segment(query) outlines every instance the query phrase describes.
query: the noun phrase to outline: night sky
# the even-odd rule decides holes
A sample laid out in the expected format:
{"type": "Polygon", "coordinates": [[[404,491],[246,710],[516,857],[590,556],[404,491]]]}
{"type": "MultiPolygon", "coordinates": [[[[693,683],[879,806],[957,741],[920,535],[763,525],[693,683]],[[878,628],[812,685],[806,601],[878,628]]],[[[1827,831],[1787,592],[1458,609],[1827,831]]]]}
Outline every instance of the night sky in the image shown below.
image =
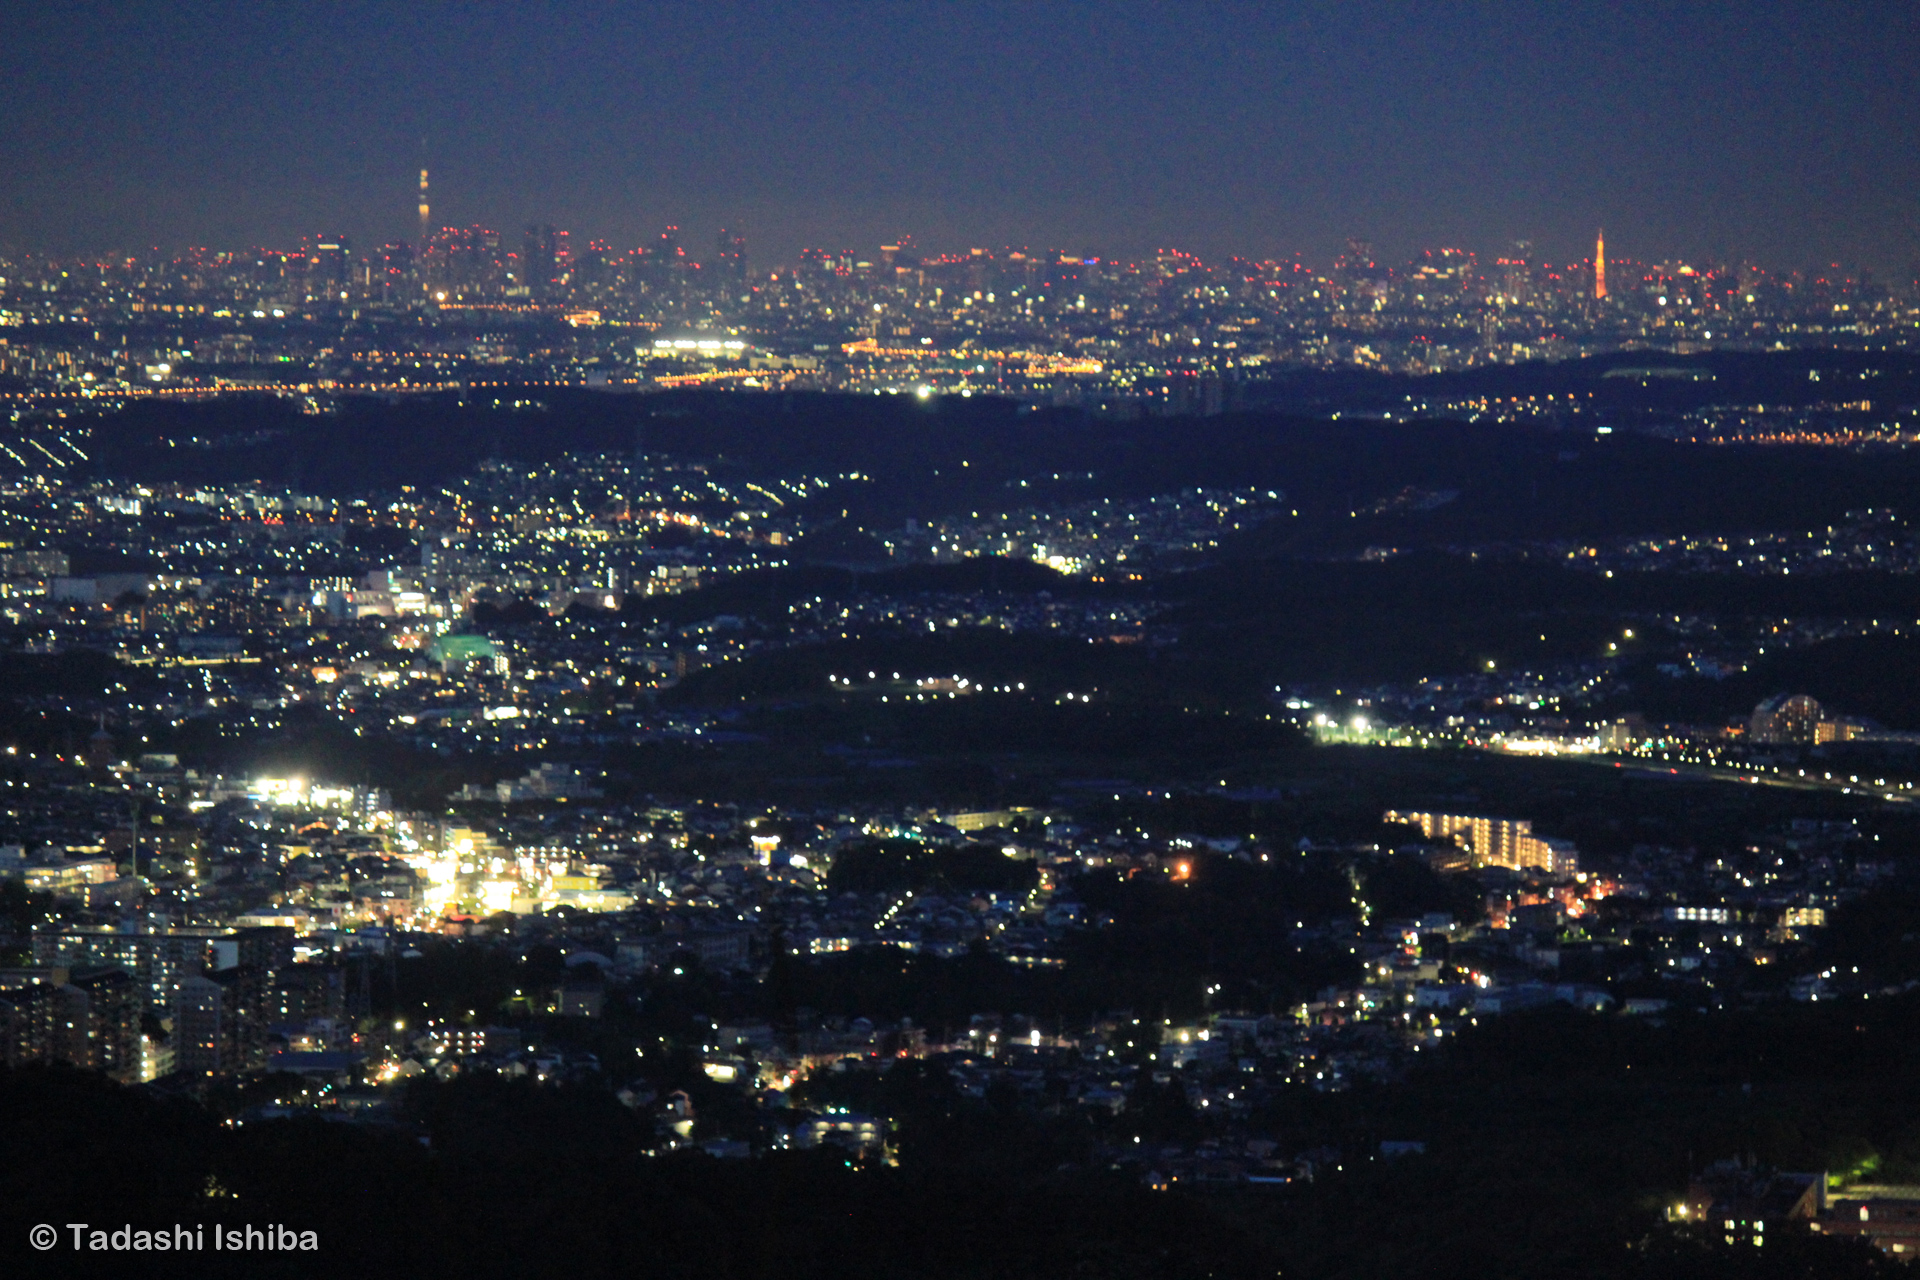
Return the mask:
{"type": "Polygon", "coordinates": [[[14,0],[0,16],[0,244],[54,252],[292,245],[306,232],[345,231],[363,245],[413,236],[412,189],[425,136],[434,180],[435,224],[482,222],[510,233],[536,219],[628,248],[675,221],[698,257],[720,224],[745,225],[761,265],[811,246],[860,249],[909,233],[927,251],[1018,245],[1127,256],[1162,246],[1328,262],[1346,235],[1368,237],[1388,259],[1447,244],[1496,253],[1523,236],[1551,261],[1584,256],[1599,225],[1617,256],[1752,256],[1783,267],[1847,261],[1885,272],[1920,257],[1920,13],[1912,3],[1554,4],[743,4],[38,4],[14,0]]]}

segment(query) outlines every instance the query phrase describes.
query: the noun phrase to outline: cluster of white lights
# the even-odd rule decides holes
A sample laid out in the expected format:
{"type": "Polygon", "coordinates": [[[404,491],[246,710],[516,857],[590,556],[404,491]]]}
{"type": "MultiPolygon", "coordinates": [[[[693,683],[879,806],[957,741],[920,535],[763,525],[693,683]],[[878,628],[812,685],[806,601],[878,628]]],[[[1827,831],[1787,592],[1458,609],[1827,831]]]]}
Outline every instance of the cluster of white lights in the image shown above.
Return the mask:
{"type": "Polygon", "coordinates": [[[705,338],[701,339],[682,338],[678,339],[656,339],[653,344],[655,351],[694,351],[707,352],[744,350],[746,345],[744,341],[705,338]]]}

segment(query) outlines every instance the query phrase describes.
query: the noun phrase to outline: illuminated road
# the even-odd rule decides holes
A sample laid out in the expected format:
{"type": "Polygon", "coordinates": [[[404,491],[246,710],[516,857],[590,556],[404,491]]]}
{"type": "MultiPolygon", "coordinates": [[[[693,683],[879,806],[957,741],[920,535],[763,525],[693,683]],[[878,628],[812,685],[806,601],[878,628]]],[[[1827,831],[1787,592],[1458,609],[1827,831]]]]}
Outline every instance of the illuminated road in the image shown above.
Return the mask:
{"type": "Polygon", "coordinates": [[[1633,776],[1662,779],[1686,779],[1761,785],[1793,790],[1832,792],[1898,804],[1912,804],[1916,798],[1910,790],[1899,786],[1890,787],[1881,781],[1861,782],[1851,775],[1845,780],[1777,773],[1762,768],[1706,765],[1689,762],[1649,764],[1614,761],[1610,765],[1633,776]]]}

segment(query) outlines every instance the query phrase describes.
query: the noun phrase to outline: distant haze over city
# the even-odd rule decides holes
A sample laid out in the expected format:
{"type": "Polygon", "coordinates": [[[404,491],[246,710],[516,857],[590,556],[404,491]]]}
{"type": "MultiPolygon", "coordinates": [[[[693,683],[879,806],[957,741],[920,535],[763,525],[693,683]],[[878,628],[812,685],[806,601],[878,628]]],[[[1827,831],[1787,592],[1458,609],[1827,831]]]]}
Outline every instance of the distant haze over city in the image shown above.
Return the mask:
{"type": "Polygon", "coordinates": [[[1400,277],[1438,260],[1466,260],[1485,270],[1517,259],[1541,269],[1589,270],[1600,239],[1618,273],[1653,268],[1762,270],[1772,275],[1909,284],[1920,279],[1920,259],[1882,269],[1854,260],[1837,261],[1730,250],[1689,253],[1668,245],[1624,245],[1604,228],[1590,229],[1582,242],[1569,238],[1562,252],[1551,252],[1530,236],[1475,243],[1449,240],[1384,246],[1358,232],[1307,248],[1266,251],[1228,244],[1218,253],[1198,251],[1193,237],[1122,247],[1076,239],[996,243],[979,236],[935,244],[911,232],[861,239],[826,236],[786,252],[783,246],[793,237],[779,226],[756,227],[739,220],[714,226],[671,221],[632,235],[608,235],[536,217],[460,224],[437,216],[424,240],[415,228],[386,239],[368,239],[327,224],[325,233],[312,225],[283,238],[222,243],[191,237],[179,243],[59,250],[37,245],[0,245],[0,254],[25,261],[157,264],[206,258],[310,253],[316,241],[342,240],[350,256],[377,257],[383,247],[402,246],[416,252],[450,236],[487,231],[498,237],[505,276],[517,273],[511,259],[524,255],[523,238],[537,228],[559,232],[562,260],[591,246],[608,258],[647,254],[670,237],[689,267],[712,267],[721,256],[715,238],[736,241],[754,278],[787,271],[822,256],[852,265],[894,260],[935,265],[970,259],[1084,261],[1132,271],[1170,256],[1222,271],[1285,268],[1315,272],[1341,271],[1364,261],[1367,271],[1384,279],[1400,277]]]}
{"type": "Polygon", "coordinates": [[[1367,237],[1388,262],[1446,244],[1491,254],[1524,237],[1549,262],[1583,257],[1598,226],[1630,257],[1765,261],[1783,269],[1846,263],[1890,274],[1918,258],[1914,13],[1902,4],[1821,7],[1810,22],[1792,4],[1739,13],[1695,3],[1643,10],[1588,4],[1461,11],[1404,5],[823,6],[386,8],[368,3],[305,8],[128,4],[16,14],[1,52],[0,245],[62,254],[290,244],[322,227],[368,244],[411,239],[412,179],[423,161],[434,171],[442,224],[515,228],[541,220],[628,248],[667,225],[750,228],[760,262],[791,261],[801,249],[887,244],[910,232],[930,251],[1014,244],[1126,258],[1173,245],[1206,257],[1332,259],[1348,235],[1367,237]]]}

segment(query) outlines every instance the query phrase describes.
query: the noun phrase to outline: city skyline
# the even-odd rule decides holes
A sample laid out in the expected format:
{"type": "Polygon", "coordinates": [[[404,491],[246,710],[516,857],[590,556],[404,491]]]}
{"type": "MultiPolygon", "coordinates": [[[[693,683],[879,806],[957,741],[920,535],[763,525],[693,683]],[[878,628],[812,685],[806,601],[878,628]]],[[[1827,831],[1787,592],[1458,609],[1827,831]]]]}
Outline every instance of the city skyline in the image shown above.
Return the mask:
{"type": "Polygon", "coordinates": [[[607,260],[638,259],[670,240],[690,267],[701,268],[727,258],[738,268],[750,242],[756,250],[744,263],[753,277],[792,270],[821,255],[869,268],[898,254],[901,260],[940,266],[980,257],[996,260],[1023,256],[1047,261],[1100,263],[1135,271],[1171,254],[1205,268],[1286,266],[1315,273],[1351,268],[1356,251],[1367,256],[1366,267],[1389,279],[1442,255],[1460,255],[1487,269],[1520,262],[1542,270],[1582,270],[1598,277],[1589,290],[1596,299],[1608,297],[1609,262],[1617,272],[1689,268],[1703,272],[1757,271],[1773,276],[1851,282],[1860,279],[1903,287],[1920,280],[1920,259],[1882,272],[1856,261],[1776,261],[1743,252],[1687,254],[1650,244],[1633,255],[1607,251],[1604,227],[1591,231],[1584,247],[1556,259],[1527,236],[1494,243],[1426,242],[1386,251],[1362,234],[1352,234],[1319,257],[1300,250],[1262,254],[1229,250],[1217,255],[1195,253],[1178,239],[1141,251],[1120,253],[1082,242],[984,244],[966,239],[930,246],[909,231],[860,245],[843,240],[809,244],[776,261],[760,250],[761,236],[740,223],[696,227],[670,221],[625,243],[536,218],[498,225],[482,222],[458,225],[430,217],[425,170],[420,171],[419,222],[412,236],[371,241],[337,231],[305,231],[284,242],[196,242],[61,253],[32,246],[0,244],[0,260],[147,266],[199,260],[236,260],[252,254],[302,259],[340,251],[348,262],[376,263],[395,250],[416,256],[452,239],[483,234],[498,237],[498,255],[505,277],[516,278],[529,235],[558,236],[546,249],[562,261],[591,251],[607,260]],[[715,235],[730,247],[715,248],[715,235]]]}
{"type": "MultiPolygon", "coordinates": [[[[998,242],[961,233],[949,242],[928,245],[909,228],[859,244],[848,236],[801,244],[779,227],[746,229],[741,218],[711,226],[670,218],[632,235],[558,228],[579,250],[591,245],[610,255],[643,254],[665,234],[676,236],[691,263],[704,264],[715,255],[706,250],[710,233],[739,236],[753,232],[754,244],[799,245],[777,260],[760,250],[751,266],[757,272],[787,268],[817,253],[873,258],[889,247],[908,247],[916,258],[945,260],[984,253],[998,257],[1011,253],[1050,255],[1135,265],[1167,253],[1182,253],[1211,265],[1297,263],[1310,270],[1331,269],[1361,245],[1388,275],[1438,253],[1461,253],[1490,263],[1516,257],[1543,266],[1599,268],[1601,298],[1606,291],[1605,227],[1589,230],[1584,243],[1569,233],[1562,254],[1547,253],[1541,240],[1525,235],[1490,240],[1413,238],[1391,245],[1379,245],[1357,227],[1312,251],[1302,246],[1262,253],[1226,245],[1211,253],[1192,253],[1194,237],[1125,245],[1120,250],[1069,234],[1053,241],[998,242]]],[[[502,236],[502,256],[514,259],[521,236],[541,227],[554,232],[556,224],[537,213],[524,213],[501,222],[442,220],[429,199],[429,168],[421,168],[413,192],[416,220],[405,235],[372,239],[339,230],[338,218],[322,233],[309,226],[277,242],[259,238],[219,243],[189,234],[166,243],[62,250],[0,239],[0,256],[36,257],[53,261],[162,262],[204,254],[240,256],[250,253],[299,254],[319,240],[337,240],[364,259],[396,246],[417,253],[440,237],[484,231],[502,236]]],[[[1702,268],[1755,267],[1777,273],[1852,279],[1857,276],[1920,280],[1920,255],[1882,267],[1856,259],[1828,260],[1789,256],[1775,258],[1735,247],[1686,252],[1670,245],[1648,244],[1631,256],[1615,251],[1610,258],[1619,269],[1678,263],[1702,268]]]]}
{"type": "Polygon", "coordinates": [[[1283,14],[1213,4],[1174,9],[904,12],[871,8],[629,13],[590,5],[527,13],[480,8],[456,24],[392,21],[379,6],[347,6],[312,24],[213,7],[180,24],[135,5],[107,16],[118,39],[102,47],[70,13],[27,16],[3,55],[11,129],[0,159],[17,180],[0,204],[0,243],[64,253],[192,243],[283,243],[320,224],[370,244],[413,236],[411,186],[426,156],[440,223],[517,226],[536,202],[544,219],[634,243],[659,224],[759,227],[768,260],[788,260],[803,246],[885,242],[911,228],[928,244],[1055,244],[1125,256],[1176,243],[1204,256],[1331,258],[1347,235],[1364,234],[1391,257],[1430,243],[1491,245],[1529,238],[1553,261],[1584,255],[1596,225],[1675,257],[1752,257],[1798,266],[1850,261],[1884,274],[1920,257],[1913,16],[1901,6],[1866,5],[1804,23],[1790,4],[1730,27],[1711,5],[1622,14],[1597,7],[1491,11],[1471,21],[1390,6],[1352,12],[1315,6],[1283,14]]]}

